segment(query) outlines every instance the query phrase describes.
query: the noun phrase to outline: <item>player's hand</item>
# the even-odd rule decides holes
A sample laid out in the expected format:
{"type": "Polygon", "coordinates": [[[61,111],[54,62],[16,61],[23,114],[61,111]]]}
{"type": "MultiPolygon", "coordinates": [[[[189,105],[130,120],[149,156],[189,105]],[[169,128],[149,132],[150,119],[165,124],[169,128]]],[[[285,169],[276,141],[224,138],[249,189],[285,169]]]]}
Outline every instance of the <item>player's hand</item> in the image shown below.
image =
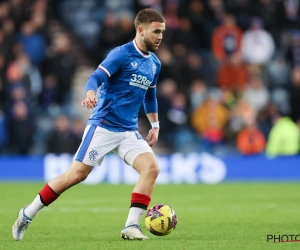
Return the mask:
{"type": "Polygon", "coordinates": [[[149,145],[151,147],[158,141],[159,129],[160,128],[153,128],[151,129],[150,129],[148,134],[146,138],[148,140],[152,140],[148,143],[149,145]]]}
{"type": "Polygon", "coordinates": [[[87,107],[85,108],[91,109],[95,108],[95,107],[97,103],[96,93],[92,90],[90,90],[86,92],[86,97],[85,99],[82,103],[82,107],[87,107]]]}

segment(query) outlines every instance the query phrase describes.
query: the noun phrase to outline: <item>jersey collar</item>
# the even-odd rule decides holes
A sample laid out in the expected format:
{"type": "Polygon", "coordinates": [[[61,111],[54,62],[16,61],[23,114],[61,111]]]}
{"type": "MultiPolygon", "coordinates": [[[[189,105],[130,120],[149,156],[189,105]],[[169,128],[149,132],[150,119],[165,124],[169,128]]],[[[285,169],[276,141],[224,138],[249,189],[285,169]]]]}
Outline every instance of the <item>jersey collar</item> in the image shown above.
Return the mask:
{"type": "Polygon", "coordinates": [[[150,57],[150,53],[147,53],[140,49],[137,44],[135,38],[133,41],[133,44],[135,48],[138,52],[140,54],[144,57],[146,58],[150,57]]]}

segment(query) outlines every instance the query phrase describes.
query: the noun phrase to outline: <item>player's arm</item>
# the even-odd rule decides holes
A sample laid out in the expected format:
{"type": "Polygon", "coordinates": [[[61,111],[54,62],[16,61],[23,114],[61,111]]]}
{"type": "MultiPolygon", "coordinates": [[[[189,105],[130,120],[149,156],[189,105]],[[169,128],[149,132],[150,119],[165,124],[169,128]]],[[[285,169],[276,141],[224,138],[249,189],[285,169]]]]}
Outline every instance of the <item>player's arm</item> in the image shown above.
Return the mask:
{"type": "Polygon", "coordinates": [[[152,147],[158,140],[159,130],[158,114],[156,113],[148,113],[147,116],[151,124],[152,128],[150,129],[148,134],[146,138],[148,140],[150,140],[149,145],[150,146],[152,147]]]}
{"type": "Polygon", "coordinates": [[[149,132],[146,138],[148,140],[150,140],[149,145],[152,146],[157,142],[159,133],[159,128],[158,111],[158,107],[156,93],[156,86],[158,79],[161,67],[159,62],[159,65],[157,65],[157,71],[155,76],[145,95],[144,101],[143,103],[145,112],[150,122],[152,127],[149,132]]]}
{"type": "Polygon", "coordinates": [[[97,70],[91,75],[87,82],[85,86],[86,99],[82,102],[82,106],[89,108],[87,109],[94,108],[96,105],[97,101],[96,94],[98,87],[100,87],[102,83],[108,81],[106,80],[114,74],[114,73],[118,71],[126,57],[124,57],[124,52],[123,54],[119,46],[109,53],[102,63],[98,66],[97,70]]]}
{"type": "Polygon", "coordinates": [[[152,146],[157,142],[159,133],[159,128],[158,111],[158,107],[156,95],[156,87],[154,86],[155,87],[150,87],[147,91],[145,95],[144,104],[144,109],[152,127],[149,132],[146,138],[148,140],[150,140],[149,145],[152,146]]]}
{"type": "Polygon", "coordinates": [[[99,68],[91,75],[86,83],[85,88],[86,97],[82,104],[83,107],[88,107],[86,108],[91,109],[95,107],[97,102],[96,94],[97,90],[101,85],[104,82],[108,79],[108,75],[101,69],[99,68]]]}

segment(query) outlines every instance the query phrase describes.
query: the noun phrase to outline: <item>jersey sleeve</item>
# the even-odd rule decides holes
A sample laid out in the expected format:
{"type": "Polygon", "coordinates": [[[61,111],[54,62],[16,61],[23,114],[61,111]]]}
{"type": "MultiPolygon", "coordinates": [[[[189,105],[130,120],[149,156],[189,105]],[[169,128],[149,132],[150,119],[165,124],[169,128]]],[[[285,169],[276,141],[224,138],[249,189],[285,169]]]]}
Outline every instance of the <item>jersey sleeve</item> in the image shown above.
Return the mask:
{"type": "Polygon", "coordinates": [[[97,91],[98,87],[100,87],[104,81],[105,82],[108,78],[108,75],[102,70],[98,68],[97,68],[93,74],[91,75],[86,83],[85,88],[85,93],[90,90],[93,90],[95,92],[97,91]]]}
{"type": "Polygon", "coordinates": [[[151,88],[155,88],[157,83],[161,68],[161,65],[160,64],[156,64],[156,73],[152,82],[150,86],[148,87],[151,88]]]}
{"type": "Polygon", "coordinates": [[[156,94],[156,86],[158,79],[160,71],[160,64],[156,64],[156,73],[153,80],[146,93],[145,96],[143,103],[145,112],[146,114],[151,113],[158,113],[158,106],[156,94]]]}
{"type": "Polygon", "coordinates": [[[156,89],[154,86],[153,88],[149,88],[146,93],[145,96],[143,103],[144,109],[146,114],[151,113],[158,113],[158,106],[156,94],[156,89]]]}
{"type": "Polygon", "coordinates": [[[121,67],[125,58],[124,53],[125,51],[120,47],[118,47],[109,52],[109,53],[107,56],[98,67],[99,68],[101,69],[110,77],[118,71],[121,67]]]}

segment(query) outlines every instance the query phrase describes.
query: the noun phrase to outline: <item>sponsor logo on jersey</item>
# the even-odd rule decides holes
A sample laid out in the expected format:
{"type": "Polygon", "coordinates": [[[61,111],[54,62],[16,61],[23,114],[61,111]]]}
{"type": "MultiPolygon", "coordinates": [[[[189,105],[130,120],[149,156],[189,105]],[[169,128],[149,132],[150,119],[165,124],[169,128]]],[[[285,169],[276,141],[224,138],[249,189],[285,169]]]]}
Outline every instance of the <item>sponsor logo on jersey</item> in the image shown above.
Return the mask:
{"type": "Polygon", "coordinates": [[[138,66],[137,62],[134,61],[132,62],[131,63],[132,68],[137,68],[137,64],[138,66]]]}
{"type": "Polygon", "coordinates": [[[145,89],[146,91],[150,85],[151,85],[152,81],[149,81],[147,78],[147,77],[141,75],[133,74],[132,73],[132,77],[130,79],[129,85],[134,86],[145,89]]]}

